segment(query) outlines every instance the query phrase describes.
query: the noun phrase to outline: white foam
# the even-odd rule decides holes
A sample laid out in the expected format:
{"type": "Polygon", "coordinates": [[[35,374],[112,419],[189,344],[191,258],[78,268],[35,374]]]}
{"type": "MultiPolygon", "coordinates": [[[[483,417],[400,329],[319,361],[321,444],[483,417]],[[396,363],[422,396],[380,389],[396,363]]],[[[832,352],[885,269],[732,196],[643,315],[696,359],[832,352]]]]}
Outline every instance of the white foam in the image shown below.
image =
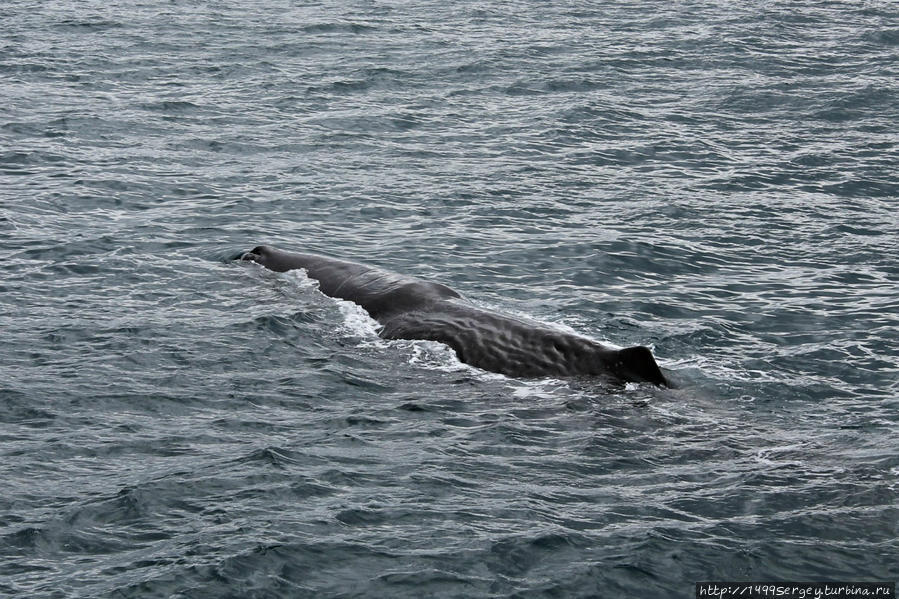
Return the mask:
{"type": "Polygon", "coordinates": [[[518,399],[546,399],[553,400],[557,399],[559,390],[562,389],[570,390],[570,386],[564,381],[557,379],[539,379],[535,380],[517,380],[512,392],[512,396],[518,399]]]}
{"type": "Polygon", "coordinates": [[[363,342],[371,343],[384,342],[379,336],[379,333],[383,326],[375,320],[359,305],[349,301],[343,300],[334,300],[338,309],[343,317],[343,321],[342,325],[345,330],[354,336],[361,338],[363,342]]]}
{"type": "Polygon", "coordinates": [[[293,269],[280,274],[280,277],[289,281],[295,284],[299,290],[305,291],[308,290],[317,290],[319,287],[319,282],[316,280],[309,277],[305,269],[293,269]]]}
{"type": "Polygon", "coordinates": [[[410,352],[408,364],[445,372],[476,371],[472,367],[459,361],[453,350],[448,345],[435,341],[417,340],[401,341],[395,343],[406,345],[410,352]]]}

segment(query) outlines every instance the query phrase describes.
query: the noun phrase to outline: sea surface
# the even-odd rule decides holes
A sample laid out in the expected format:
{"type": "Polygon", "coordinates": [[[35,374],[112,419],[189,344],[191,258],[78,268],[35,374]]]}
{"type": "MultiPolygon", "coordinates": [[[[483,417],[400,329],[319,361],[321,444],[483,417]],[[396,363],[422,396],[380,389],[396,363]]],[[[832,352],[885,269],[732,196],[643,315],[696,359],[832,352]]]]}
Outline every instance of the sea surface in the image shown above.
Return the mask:
{"type": "Polygon", "coordinates": [[[20,598],[690,598],[696,581],[897,581],[899,562],[899,3],[888,1],[389,2],[3,0],[0,28],[0,596],[20,598]],[[448,284],[480,305],[528,316],[614,345],[648,344],[678,389],[594,381],[508,378],[468,367],[438,343],[382,340],[361,308],[323,296],[302,272],[279,274],[228,259],[261,243],[348,258],[448,284]]]}

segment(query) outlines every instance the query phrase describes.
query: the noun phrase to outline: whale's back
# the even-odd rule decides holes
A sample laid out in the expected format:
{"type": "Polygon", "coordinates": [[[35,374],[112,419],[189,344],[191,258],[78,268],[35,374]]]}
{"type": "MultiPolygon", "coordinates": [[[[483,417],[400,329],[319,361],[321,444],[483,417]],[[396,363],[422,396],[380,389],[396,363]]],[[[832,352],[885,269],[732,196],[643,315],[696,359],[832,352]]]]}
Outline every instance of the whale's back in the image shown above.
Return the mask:
{"type": "Polygon", "coordinates": [[[266,246],[258,246],[241,257],[279,272],[303,268],[309,277],[318,281],[320,291],[329,296],[355,302],[383,325],[381,337],[393,339],[418,339],[439,341],[450,346],[462,362],[493,372],[522,377],[593,375],[614,377],[626,381],[649,382],[661,385],[668,385],[649,349],[641,346],[619,349],[608,347],[588,338],[566,332],[539,322],[482,308],[466,300],[458,293],[445,285],[350,261],[313,254],[287,252],[266,246]]]}

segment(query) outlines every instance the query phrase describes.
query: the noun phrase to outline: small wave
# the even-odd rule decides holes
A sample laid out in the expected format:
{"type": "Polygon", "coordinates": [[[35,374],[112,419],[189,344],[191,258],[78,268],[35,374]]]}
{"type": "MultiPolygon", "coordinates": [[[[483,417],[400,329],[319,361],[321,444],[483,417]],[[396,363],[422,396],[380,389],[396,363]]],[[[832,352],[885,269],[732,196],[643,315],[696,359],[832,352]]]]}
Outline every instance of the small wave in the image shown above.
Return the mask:
{"type": "Polygon", "coordinates": [[[362,34],[377,32],[378,28],[374,26],[361,23],[317,23],[308,25],[301,28],[304,33],[316,34],[323,33],[339,33],[362,34]]]}
{"type": "Polygon", "coordinates": [[[61,30],[73,32],[92,33],[97,33],[104,32],[109,30],[123,27],[123,24],[119,22],[101,19],[91,21],[76,19],[64,19],[55,24],[54,28],[61,30]]]}
{"type": "Polygon", "coordinates": [[[196,112],[203,107],[189,101],[167,100],[162,101],[151,102],[141,104],[142,108],[152,112],[175,113],[182,114],[196,112]]]}
{"type": "Polygon", "coordinates": [[[253,451],[249,454],[236,460],[239,463],[262,463],[279,468],[298,463],[298,459],[294,456],[293,452],[274,446],[270,446],[259,449],[253,451]]]}
{"type": "Polygon", "coordinates": [[[58,154],[42,151],[25,152],[21,151],[6,151],[0,153],[0,173],[11,175],[32,175],[38,173],[40,169],[48,165],[56,166],[67,161],[66,157],[58,154]]]}

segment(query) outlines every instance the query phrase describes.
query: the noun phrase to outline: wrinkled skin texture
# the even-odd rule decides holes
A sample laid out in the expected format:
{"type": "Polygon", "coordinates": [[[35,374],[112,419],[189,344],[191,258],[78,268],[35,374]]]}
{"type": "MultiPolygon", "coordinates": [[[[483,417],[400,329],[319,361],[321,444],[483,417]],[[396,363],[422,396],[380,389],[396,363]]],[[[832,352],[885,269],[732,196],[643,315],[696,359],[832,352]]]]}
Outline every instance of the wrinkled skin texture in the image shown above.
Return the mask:
{"type": "Polygon", "coordinates": [[[447,286],[357,263],[313,254],[287,252],[266,246],[259,246],[241,256],[241,260],[252,261],[278,273],[302,268],[310,278],[319,282],[319,288],[325,295],[357,303],[384,327],[379,335],[388,339],[417,339],[438,341],[450,345],[461,361],[484,370],[517,377],[570,376],[585,375],[600,376],[627,382],[646,382],[665,386],[669,385],[648,348],[641,346],[619,349],[610,348],[590,339],[555,329],[541,323],[478,307],[447,286]]]}

